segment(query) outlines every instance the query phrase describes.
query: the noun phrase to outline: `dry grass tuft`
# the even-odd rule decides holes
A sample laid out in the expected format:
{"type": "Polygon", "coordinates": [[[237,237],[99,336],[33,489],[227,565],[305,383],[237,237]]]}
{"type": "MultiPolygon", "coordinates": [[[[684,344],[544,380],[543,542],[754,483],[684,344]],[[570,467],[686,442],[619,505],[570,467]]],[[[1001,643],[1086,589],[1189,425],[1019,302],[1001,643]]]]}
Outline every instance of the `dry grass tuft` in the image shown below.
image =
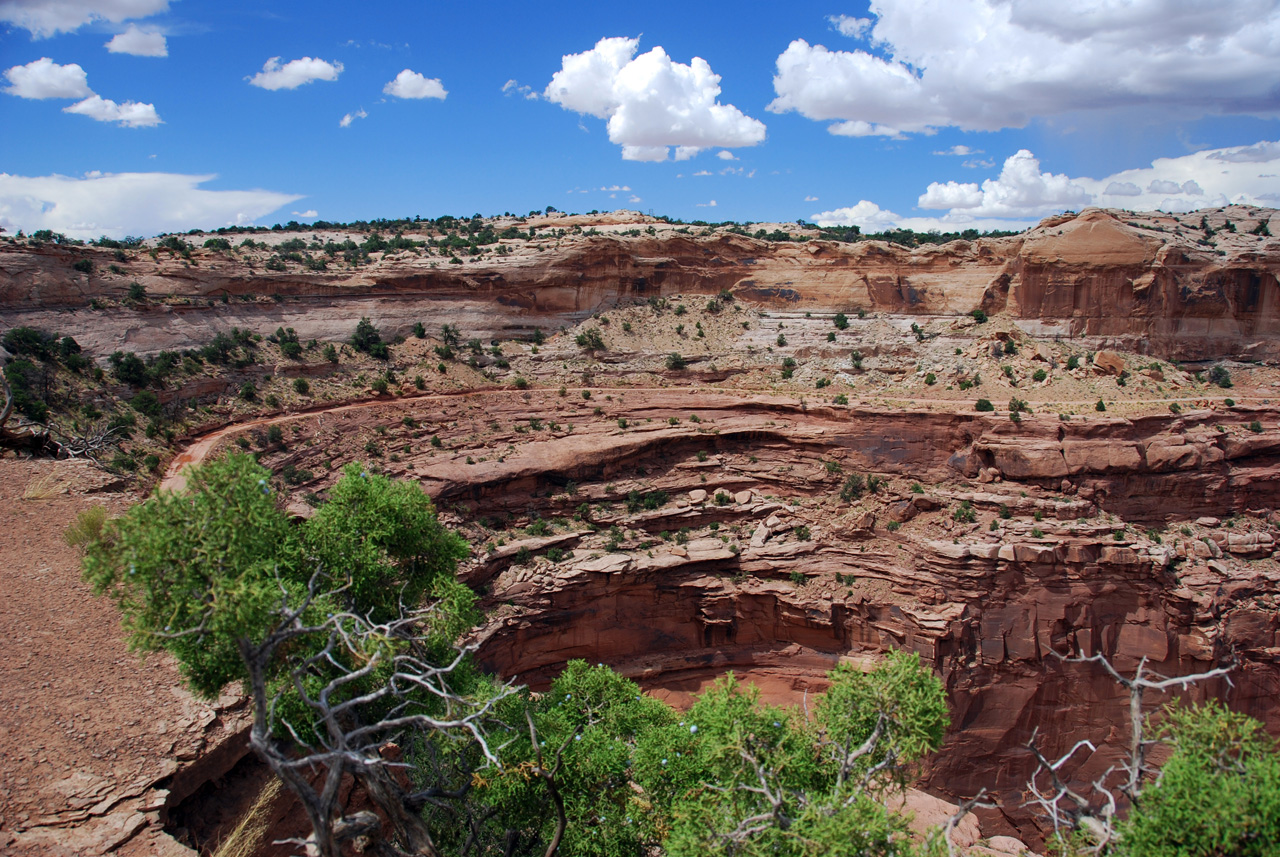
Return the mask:
{"type": "Polygon", "coordinates": [[[60,477],[55,469],[35,478],[29,482],[24,490],[23,499],[33,500],[48,499],[54,496],[68,493],[71,486],[71,482],[60,477]]]}
{"type": "Polygon", "coordinates": [[[214,852],[213,857],[252,857],[259,849],[268,829],[271,808],[281,791],[282,785],[278,778],[272,777],[262,788],[254,802],[237,825],[218,846],[214,852]]]}

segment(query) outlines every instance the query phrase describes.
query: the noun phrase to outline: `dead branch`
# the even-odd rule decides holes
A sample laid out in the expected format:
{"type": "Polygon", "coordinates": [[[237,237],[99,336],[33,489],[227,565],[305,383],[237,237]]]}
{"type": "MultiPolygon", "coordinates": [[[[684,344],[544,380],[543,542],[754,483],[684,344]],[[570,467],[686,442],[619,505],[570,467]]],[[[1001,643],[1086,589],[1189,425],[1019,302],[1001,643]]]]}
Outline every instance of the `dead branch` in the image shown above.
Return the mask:
{"type": "Polygon", "coordinates": [[[1038,730],[1034,732],[1025,746],[1035,759],[1037,767],[1027,785],[1030,796],[1024,805],[1037,805],[1052,824],[1056,835],[1060,835],[1063,828],[1082,828],[1094,841],[1093,853],[1100,854],[1117,838],[1118,791],[1131,806],[1141,795],[1145,776],[1155,771],[1147,762],[1148,748],[1159,742],[1145,738],[1146,723],[1143,714],[1146,694],[1151,691],[1164,692],[1174,688],[1185,690],[1197,682],[1215,678],[1224,678],[1230,683],[1229,673],[1235,664],[1182,676],[1166,677],[1148,669],[1145,656],[1139,663],[1132,677],[1120,673],[1104,655],[1069,657],[1056,652],[1050,652],[1062,662],[1076,664],[1099,663],[1116,682],[1129,691],[1130,739],[1126,761],[1120,766],[1126,777],[1115,786],[1108,783],[1115,769],[1109,768],[1085,790],[1073,788],[1061,771],[1067,763],[1082,747],[1094,752],[1096,748],[1091,741],[1081,740],[1056,761],[1047,759],[1037,746],[1038,730]],[[1048,776],[1048,787],[1042,787],[1039,783],[1041,776],[1048,776]]]}

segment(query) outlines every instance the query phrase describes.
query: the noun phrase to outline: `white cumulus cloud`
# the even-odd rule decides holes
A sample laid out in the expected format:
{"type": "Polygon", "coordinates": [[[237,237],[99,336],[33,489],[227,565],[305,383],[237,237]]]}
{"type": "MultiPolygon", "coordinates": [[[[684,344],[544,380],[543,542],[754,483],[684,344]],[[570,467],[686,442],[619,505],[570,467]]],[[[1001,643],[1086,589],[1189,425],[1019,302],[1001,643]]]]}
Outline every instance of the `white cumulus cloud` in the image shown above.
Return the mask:
{"type": "Polygon", "coordinates": [[[1024,149],[1007,158],[998,178],[986,180],[982,184],[949,182],[931,183],[918,201],[919,207],[927,209],[965,209],[972,217],[1004,217],[1021,218],[1038,217],[1065,209],[1083,207],[1091,201],[1093,195],[1065,175],[1056,175],[1041,171],[1039,162],[1031,152],[1024,149]]]}
{"type": "Polygon", "coordinates": [[[945,210],[941,216],[903,216],[868,200],[815,214],[810,218],[821,225],[857,225],[865,231],[881,231],[888,228],[908,228],[916,230],[1023,229],[1049,214],[1092,206],[1136,210],[1191,211],[1198,208],[1237,204],[1269,207],[1280,201],[1280,172],[1273,172],[1280,157],[1280,142],[1263,141],[1250,146],[1207,150],[1174,158],[1156,159],[1150,166],[1126,170],[1101,178],[1075,177],[1043,171],[1033,153],[1023,149],[1006,159],[999,177],[980,183],[932,182],[916,203],[920,209],[945,210]]]}
{"type": "Polygon", "coordinates": [[[440,79],[430,79],[419,73],[406,68],[399,73],[394,80],[387,83],[383,89],[383,93],[402,99],[422,99],[431,98],[444,100],[448,94],[440,79]]]}
{"type": "Polygon", "coordinates": [[[116,122],[127,127],[146,127],[161,124],[161,120],[153,104],[128,101],[121,104],[95,94],[87,84],[87,75],[82,67],[77,64],[60,65],[45,57],[22,66],[13,66],[3,73],[10,84],[6,93],[29,99],[81,99],[77,103],[63,108],[64,112],[85,115],[99,121],[116,122]]]}
{"type": "Polygon", "coordinates": [[[48,229],[86,240],[103,235],[114,238],[252,223],[302,196],[261,190],[204,190],[198,186],[214,179],[215,175],[191,175],[164,173],[94,173],[79,178],[57,175],[30,177],[0,173],[0,224],[10,231],[48,229]]]}
{"type": "Polygon", "coordinates": [[[153,104],[128,101],[120,104],[95,94],[77,103],[64,108],[64,112],[84,115],[99,121],[116,122],[126,127],[148,127],[163,124],[153,104]]]}
{"type": "Polygon", "coordinates": [[[71,32],[96,19],[118,24],[126,19],[142,19],[168,10],[169,0],[0,0],[0,20],[28,30],[35,38],[46,38],[60,32],[71,32]]]}
{"type": "Polygon", "coordinates": [[[149,57],[164,57],[168,55],[167,42],[164,34],[154,30],[145,30],[131,24],[124,32],[117,34],[104,45],[110,52],[149,57]]]}
{"type": "Polygon", "coordinates": [[[796,38],[777,59],[772,112],[796,111],[810,119],[832,122],[831,133],[856,136],[926,133],[945,126],[978,131],[1022,126],[1032,118],[1081,111],[1146,108],[1183,119],[1210,114],[1275,115],[1280,105],[1273,83],[1280,75],[1280,4],[1272,0],[1240,0],[1220,5],[1182,0],[1086,0],[1064,5],[1028,0],[872,0],[870,29],[858,19],[831,19],[840,31],[868,39],[877,52],[832,50],[796,38]]]}
{"type": "Polygon", "coordinates": [[[318,211],[314,209],[307,209],[309,210],[298,212],[300,211],[293,211],[292,215],[306,219],[313,219],[318,217],[318,211]]]}
{"type": "Polygon", "coordinates": [[[272,57],[265,63],[261,72],[248,79],[250,84],[268,90],[293,89],[316,80],[327,81],[336,81],[344,66],[339,62],[332,63],[317,58],[305,57],[290,61],[282,66],[279,57],[272,57]]]}
{"type": "Polygon", "coordinates": [[[363,108],[346,114],[340,119],[339,125],[343,128],[349,127],[356,119],[361,119],[366,118],[368,114],[363,108]]]}
{"type": "Polygon", "coordinates": [[[74,63],[59,65],[46,56],[25,65],[13,66],[3,73],[9,84],[5,92],[27,99],[70,98],[84,98],[93,94],[87,83],[87,74],[81,66],[74,63]]]}
{"type": "Polygon", "coordinates": [[[703,59],[695,56],[689,64],[674,62],[660,46],[636,57],[639,39],[616,37],[601,39],[591,51],[563,56],[562,66],[545,89],[543,96],[569,110],[607,120],[609,139],[621,147],[624,160],[663,161],[674,153],[674,160],[687,160],[706,148],[752,146],[765,139],[766,126],[733,106],[719,103],[720,79],[703,59]]]}

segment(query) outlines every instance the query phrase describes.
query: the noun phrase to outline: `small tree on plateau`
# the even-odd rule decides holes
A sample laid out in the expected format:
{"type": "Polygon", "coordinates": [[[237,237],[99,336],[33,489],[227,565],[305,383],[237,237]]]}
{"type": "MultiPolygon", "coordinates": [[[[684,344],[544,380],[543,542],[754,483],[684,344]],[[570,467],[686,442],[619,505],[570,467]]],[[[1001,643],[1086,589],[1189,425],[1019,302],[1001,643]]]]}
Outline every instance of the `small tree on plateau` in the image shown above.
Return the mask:
{"type": "Polygon", "coordinates": [[[585,330],[576,336],[575,341],[578,346],[584,350],[591,351],[604,350],[606,347],[601,331],[597,328],[592,327],[585,330]]]}

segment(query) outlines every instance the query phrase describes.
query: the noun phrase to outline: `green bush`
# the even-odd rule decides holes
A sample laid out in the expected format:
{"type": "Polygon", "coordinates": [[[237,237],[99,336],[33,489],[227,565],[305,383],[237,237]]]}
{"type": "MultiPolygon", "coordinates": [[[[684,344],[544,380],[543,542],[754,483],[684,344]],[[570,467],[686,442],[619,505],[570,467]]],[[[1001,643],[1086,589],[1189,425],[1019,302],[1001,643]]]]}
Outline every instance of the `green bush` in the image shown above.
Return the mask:
{"type": "Polygon", "coordinates": [[[1208,375],[1209,383],[1219,386],[1221,388],[1231,388],[1233,384],[1229,371],[1223,365],[1215,365],[1209,370],[1208,375]]]}
{"type": "Polygon", "coordinates": [[[592,327],[586,329],[575,337],[575,343],[581,348],[588,351],[604,350],[606,347],[601,331],[597,328],[592,327]]]}
{"type": "Polygon", "coordinates": [[[996,409],[991,401],[984,398],[979,398],[975,404],[975,410],[981,412],[992,412],[996,409]]]}
{"type": "Polygon", "coordinates": [[[156,394],[148,390],[141,390],[129,401],[130,405],[135,411],[153,419],[159,419],[162,415],[162,410],[160,402],[156,394]]]}
{"type": "Polygon", "coordinates": [[[676,352],[671,352],[665,359],[665,365],[668,371],[679,371],[684,370],[687,366],[687,362],[683,356],[676,352]]]}
{"type": "Polygon", "coordinates": [[[860,498],[866,489],[866,478],[857,472],[848,476],[840,490],[839,495],[844,502],[850,503],[860,498]]]}
{"type": "Polygon", "coordinates": [[[1231,855],[1235,857],[1271,857],[1280,839],[1280,759],[1275,744],[1259,722],[1225,708],[1212,699],[1201,706],[1169,710],[1161,732],[1174,751],[1161,770],[1159,778],[1146,787],[1127,820],[1120,825],[1120,855],[1231,855]]]}
{"type": "Polygon", "coordinates": [[[246,401],[254,401],[257,397],[257,387],[251,382],[245,382],[241,387],[239,391],[239,398],[246,401]]]}

